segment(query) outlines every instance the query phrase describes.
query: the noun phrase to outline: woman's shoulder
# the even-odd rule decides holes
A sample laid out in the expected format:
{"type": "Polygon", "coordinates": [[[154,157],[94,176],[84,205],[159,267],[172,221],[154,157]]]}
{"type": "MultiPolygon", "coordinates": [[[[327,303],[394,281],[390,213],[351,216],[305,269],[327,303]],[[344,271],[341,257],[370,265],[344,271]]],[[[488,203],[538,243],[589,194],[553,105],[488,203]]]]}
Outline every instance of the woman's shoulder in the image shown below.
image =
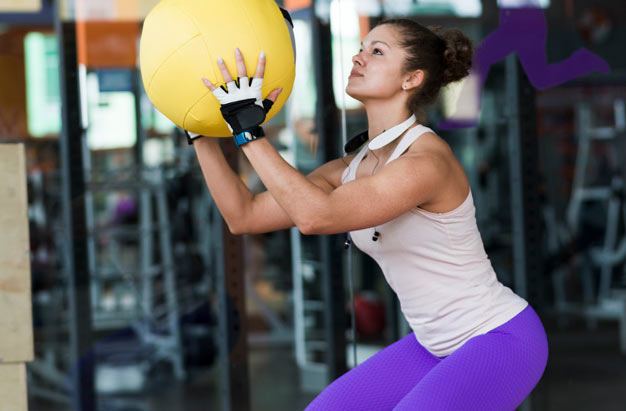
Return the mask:
{"type": "Polygon", "coordinates": [[[437,170],[437,174],[443,177],[443,180],[438,183],[437,195],[432,198],[429,202],[419,206],[429,211],[440,213],[448,211],[455,208],[466,199],[469,188],[469,182],[463,168],[447,142],[435,133],[430,131],[425,133],[410,146],[407,151],[408,157],[414,157],[416,161],[420,161],[420,167],[430,165],[433,169],[437,170]]]}
{"type": "Polygon", "coordinates": [[[455,163],[456,159],[449,144],[442,138],[433,131],[429,130],[424,132],[408,146],[403,155],[407,157],[413,157],[417,159],[424,158],[436,158],[440,161],[447,164],[455,163]]]}

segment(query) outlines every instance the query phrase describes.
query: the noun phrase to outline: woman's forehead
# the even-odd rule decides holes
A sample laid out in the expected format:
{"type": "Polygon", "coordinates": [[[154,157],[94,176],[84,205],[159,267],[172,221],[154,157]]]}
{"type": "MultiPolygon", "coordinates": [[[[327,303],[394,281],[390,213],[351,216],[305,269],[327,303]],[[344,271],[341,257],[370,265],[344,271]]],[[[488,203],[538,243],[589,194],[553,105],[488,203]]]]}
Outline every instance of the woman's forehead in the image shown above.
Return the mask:
{"type": "Polygon", "coordinates": [[[390,47],[397,46],[397,34],[395,29],[388,24],[384,24],[378,26],[373,29],[367,34],[363,40],[363,44],[370,44],[376,42],[382,42],[386,44],[390,47]]]}

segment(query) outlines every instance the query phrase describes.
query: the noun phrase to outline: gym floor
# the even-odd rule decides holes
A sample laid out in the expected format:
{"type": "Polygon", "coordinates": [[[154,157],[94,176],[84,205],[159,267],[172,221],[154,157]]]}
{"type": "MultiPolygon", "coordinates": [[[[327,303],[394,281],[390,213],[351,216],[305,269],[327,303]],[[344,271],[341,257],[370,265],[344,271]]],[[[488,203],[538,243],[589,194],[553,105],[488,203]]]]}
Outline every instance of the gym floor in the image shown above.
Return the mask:
{"type": "MultiPolygon", "coordinates": [[[[572,319],[565,325],[559,327],[553,319],[542,317],[546,328],[550,345],[550,355],[547,368],[541,381],[534,392],[534,411],[624,411],[626,402],[626,356],[620,354],[618,347],[618,329],[616,321],[598,321],[596,330],[589,330],[583,320],[572,319]]],[[[298,383],[298,372],[292,350],[286,347],[252,349],[249,355],[252,411],[290,411],[303,410],[316,395],[301,393],[298,383]]],[[[218,367],[214,367],[209,370],[193,373],[185,384],[175,384],[165,382],[139,395],[124,396],[100,400],[100,409],[110,411],[187,411],[220,410],[218,367]]],[[[60,411],[66,409],[39,400],[30,402],[30,411],[60,411]]]]}

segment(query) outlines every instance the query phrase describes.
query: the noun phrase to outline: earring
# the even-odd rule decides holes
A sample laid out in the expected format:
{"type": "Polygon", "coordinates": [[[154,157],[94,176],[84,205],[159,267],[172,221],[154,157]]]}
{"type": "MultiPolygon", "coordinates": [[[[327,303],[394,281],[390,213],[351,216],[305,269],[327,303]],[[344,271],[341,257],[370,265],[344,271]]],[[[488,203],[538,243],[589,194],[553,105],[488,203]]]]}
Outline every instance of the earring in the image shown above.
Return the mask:
{"type": "Polygon", "coordinates": [[[407,88],[406,84],[403,84],[402,89],[406,91],[407,89],[407,88]]]}

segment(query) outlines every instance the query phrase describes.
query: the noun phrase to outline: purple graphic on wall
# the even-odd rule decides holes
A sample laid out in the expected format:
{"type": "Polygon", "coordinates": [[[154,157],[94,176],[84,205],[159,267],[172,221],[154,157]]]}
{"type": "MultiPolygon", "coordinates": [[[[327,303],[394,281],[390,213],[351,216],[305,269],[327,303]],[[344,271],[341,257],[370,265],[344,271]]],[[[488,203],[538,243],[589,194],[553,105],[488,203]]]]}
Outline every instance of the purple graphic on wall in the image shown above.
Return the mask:
{"type": "Polygon", "coordinates": [[[512,53],[516,54],[532,85],[539,90],[556,86],[578,77],[594,72],[610,73],[610,66],[606,61],[585,48],[578,49],[568,59],[548,65],[546,52],[547,25],[543,11],[536,0],[516,1],[501,1],[499,16],[499,27],[483,40],[477,48],[474,57],[469,79],[474,79],[474,84],[465,84],[459,97],[455,113],[449,118],[439,123],[438,128],[447,130],[477,126],[480,108],[482,89],[492,64],[502,60],[512,53]],[[469,111],[462,106],[467,104],[474,105],[475,109],[469,111]]]}

